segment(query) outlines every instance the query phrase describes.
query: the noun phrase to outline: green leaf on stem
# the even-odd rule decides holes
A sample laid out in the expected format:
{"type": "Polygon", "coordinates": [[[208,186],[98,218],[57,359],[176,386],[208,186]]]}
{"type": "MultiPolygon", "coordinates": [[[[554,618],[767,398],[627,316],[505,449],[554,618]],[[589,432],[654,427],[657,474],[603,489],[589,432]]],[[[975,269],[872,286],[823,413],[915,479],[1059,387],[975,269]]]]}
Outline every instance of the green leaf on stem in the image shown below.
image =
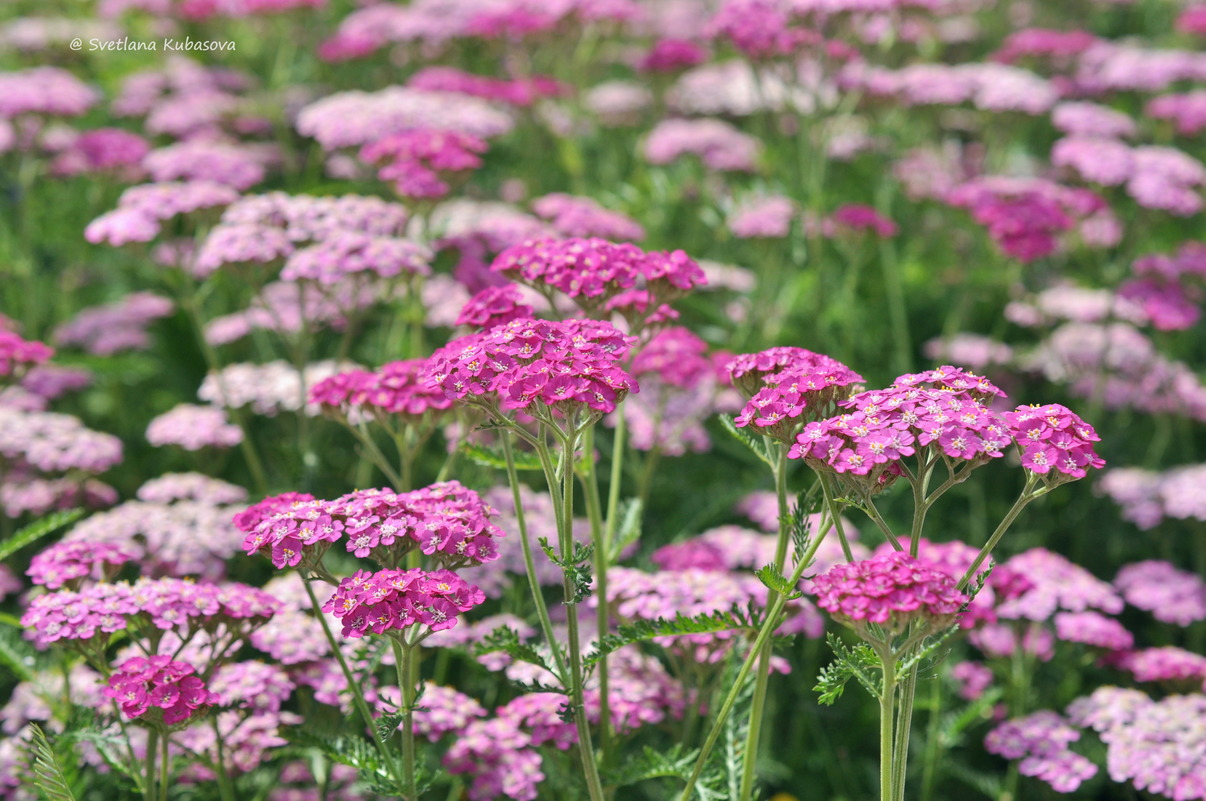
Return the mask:
{"type": "Polygon", "coordinates": [[[797,587],[792,585],[782,573],[781,568],[776,564],[772,563],[756,570],[755,575],[767,588],[783,596],[788,600],[798,599],[804,595],[797,587]]]}
{"type": "Polygon", "coordinates": [[[733,630],[756,630],[760,623],[755,610],[735,606],[731,609],[690,617],[679,614],[674,618],[659,618],[652,620],[639,621],[633,624],[620,626],[617,631],[604,637],[589,654],[584,657],[583,663],[587,666],[594,666],[605,656],[630,644],[650,640],[658,637],[705,633],[733,630]]]}
{"type": "Polygon", "coordinates": [[[364,738],[343,735],[327,736],[302,727],[288,729],[286,736],[294,744],[319,750],[330,760],[356,769],[361,778],[372,791],[386,796],[403,797],[406,789],[398,785],[387,766],[382,763],[380,756],[374,745],[364,738]]]}
{"type": "Polygon", "coordinates": [[[75,801],[75,797],[58,755],[42,729],[35,723],[29,723],[30,738],[25,750],[27,760],[25,766],[26,777],[43,801],[75,801]]]}
{"type": "MultiPolygon", "coordinates": [[[[473,462],[479,465],[503,470],[507,468],[506,458],[501,449],[495,448],[473,443],[463,442],[460,447],[460,452],[473,462]]],[[[536,453],[514,450],[512,452],[515,468],[519,471],[542,471],[542,465],[536,453]]]]}
{"type": "Polygon", "coordinates": [[[546,538],[540,538],[539,543],[543,551],[553,563],[560,567],[570,583],[572,591],[563,603],[568,606],[576,605],[593,593],[593,578],[590,568],[590,564],[594,551],[594,544],[575,543],[573,552],[566,558],[560,557],[546,538]]]}
{"type": "Polygon", "coordinates": [[[752,453],[769,467],[776,469],[776,458],[768,449],[763,439],[736,425],[734,418],[728,415],[720,415],[722,425],[727,432],[745,445],[752,453]]]}
{"type": "Polygon", "coordinates": [[[52,513],[24,527],[0,544],[0,562],[25,547],[63,527],[73,523],[84,515],[84,510],[76,509],[52,513]]]}
{"type": "Polygon", "coordinates": [[[853,647],[847,645],[839,638],[831,633],[827,639],[835,654],[835,661],[822,669],[818,676],[818,684],[812,689],[819,693],[819,704],[830,706],[843,695],[846,683],[852,678],[856,678],[868,691],[874,697],[879,697],[880,689],[870,675],[869,670],[881,668],[879,657],[869,645],[861,643],[853,647]]]}
{"type": "Polygon", "coordinates": [[[480,656],[491,653],[500,652],[505,653],[515,660],[535,665],[555,674],[545,657],[532,645],[521,640],[517,631],[507,626],[503,626],[493,630],[473,648],[475,656],[480,656]]]}
{"type": "Polygon", "coordinates": [[[652,779],[663,778],[677,778],[686,781],[690,774],[698,754],[698,749],[686,750],[682,744],[678,742],[665,752],[660,752],[647,745],[643,747],[642,752],[633,758],[627,758],[621,765],[609,772],[607,784],[618,787],[629,785],[652,779]]]}

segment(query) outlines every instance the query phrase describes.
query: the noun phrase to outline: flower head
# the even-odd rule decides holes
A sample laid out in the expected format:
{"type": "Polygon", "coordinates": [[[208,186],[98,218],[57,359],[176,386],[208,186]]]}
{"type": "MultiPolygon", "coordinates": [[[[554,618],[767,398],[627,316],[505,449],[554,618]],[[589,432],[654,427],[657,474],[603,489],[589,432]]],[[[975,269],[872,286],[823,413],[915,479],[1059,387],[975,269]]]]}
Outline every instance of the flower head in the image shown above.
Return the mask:
{"type": "Polygon", "coordinates": [[[933,632],[952,624],[961,606],[968,600],[968,596],[957,589],[955,579],[948,574],[904,552],[893,552],[852,563],[835,565],[812,581],[818,607],[832,614],[837,621],[853,628],[864,637],[881,642],[884,638],[868,629],[873,624],[890,637],[905,632],[916,622],[921,622],[925,630],[933,632]]]}

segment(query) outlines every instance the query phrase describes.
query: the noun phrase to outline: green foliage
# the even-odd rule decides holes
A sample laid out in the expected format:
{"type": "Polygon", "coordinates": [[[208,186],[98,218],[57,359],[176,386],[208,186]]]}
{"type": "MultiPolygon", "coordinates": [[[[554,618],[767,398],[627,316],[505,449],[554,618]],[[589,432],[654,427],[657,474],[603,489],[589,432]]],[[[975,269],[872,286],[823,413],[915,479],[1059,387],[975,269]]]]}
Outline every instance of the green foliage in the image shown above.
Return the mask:
{"type": "Polygon", "coordinates": [[[790,583],[786,577],[782,575],[781,568],[774,562],[755,571],[757,578],[769,589],[783,596],[788,600],[792,600],[803,597],[804,593],[790,583]]]}
{"type": "Polygon", "coordinates": [[[513,659],[538,666],[556,675],[556,673],[542,654],[532,645],[523,641],[515,630],[506,626],[502,626],[493,630],[474,647],[474,655],[479,656],[496,652],[504,652],[513,659]]]}
{"type": "Polygon", "coordinates": [[[36,651],[27,641],[23,640],[18,632],[6,626],[0,629],[0,665],[4,666],[22,681],[32,681],[35,676],[35,670],[38,660],[36,651]]]}
{"type": "MultiPolygon", "coordinates": [[[[316,733],[304,727],[297,727],[289,730],[286,736],[296,745],[318,749],[332,761],[352,767],[357,770],[369,791],[390,797],[403,797],[406,790],[395,779],[373,744],[363,738],[344,735],[329,736],[316,733]]],[[[429,784],[429,779],[422,784],[429,784]]]]}
{"type": "Polygon", "coordinates": [[[609,544],[608,553],[608,563],[615,563],[625,549],[640,539],[642,530],[642,504],[639,498],[632,498],[623,502],[618,510],[619,524],[616,530],[615,540],[609,544]]]}
{"type": "Polygon", "coordinates": [[[593,592],[590,564],[594,551],[593,544],[576,543],[572,552],[567,559],[559,556],[546,538],[539,538],[539,545],[551,561],[562,569],[573,589],[571,594],[563,603],[568,606],[578,604],[593,592]]]}
{"type": "Polygon", "coordinates": [[[754,609],[735,606],[731,609],[690,617],[680,613],[673,618],[659,618],[618,627],[617,631],[604,637],[584,659],[584,665],[592,666],[605,656],[630,644],[653,639],[658,637],[717,632],[731,630],[756,630],[760,622],[754,609]]]}
{"type": "Polygon", "coordinates": [[[79,509],[54,512],[24,527],[0,544],[0,562],[23,548],[37,541],[63,527],[73,523],[84,515],[84,511],[79,509]]]}
{"type": "Polygon", "coordinates": [[[728,433],[746,446],[754,455],[768,466],[774,469],[776,465],[776,457],[771,452],[763,438],[752,434],[743,428],[739,428],[736,424],[733,417],[721,414],[720,419],[722,426],[728,433]]]}
{"type": "Polygon", "coordinates": [[[145,795],[145,790],[143,773],[136,764],[132,764],[128,740],[124,737],[113,733],[100,725],[95,710],[84,707],[75,706],[72,710],[63,734],[59,739],[74,742],[84,741],[90,744],[115,774],[128,778],[133,784],[134,794],[145,795]]]}
{"type": "Polygon", "coordinates": [[[820,508],[820,501],[815,497],[820,487],[819,482],[814,484],[807,490],[803,490],[797,495],[796,500],[789,512],[786,522],[792,545],[792,561],[797,566],[811,544],[812,530],[812,517],[820,508]]]}
{"type": "Polygon", "coordinates": [[[881,690],[870,671],[881,668],[880,658],[869,645],[862,642],[852,648],[831,632],[826,639],[837,657],[832,663],[821,670],[814,691],[819,693],[818,702],[823,705],[832,705],[843,694],[846,683],[852,678],[856,678],[868,691],[874,697],[878,698],[881,690]]]}
{"type": "Polygon", "coordinates": [[[57,754],[41,728],[35,723],[31,723],[28,728],[30,733],[30,739],[25,749],[27,761],[25,767],[27,778],[43,801],[75,801],[75,796],[57,754]]]}
{"type": "Polygon", "coordinates": [[[686,750],[681,743],[676,743],[663,753],[646,745],[639,755],[625,760],[622,764],[608,773],[607,782],[610,786],[620,787],[635,784],[647,780],[661,778],[676,778],[685,782],[689,777],[698,754],[698,749],[686,750]]]}
{"type": "MultiPolygon", "coordinates": [[[[471,461],[482,466],[505,470],[507,466],[506,458],[502,449],[463,441],[459,451],[471,461]]],[[[542,465],[538,456],[533,452],[518,451],[513,448],[511,453],[516,471],[542,471],[542,465]]]]}

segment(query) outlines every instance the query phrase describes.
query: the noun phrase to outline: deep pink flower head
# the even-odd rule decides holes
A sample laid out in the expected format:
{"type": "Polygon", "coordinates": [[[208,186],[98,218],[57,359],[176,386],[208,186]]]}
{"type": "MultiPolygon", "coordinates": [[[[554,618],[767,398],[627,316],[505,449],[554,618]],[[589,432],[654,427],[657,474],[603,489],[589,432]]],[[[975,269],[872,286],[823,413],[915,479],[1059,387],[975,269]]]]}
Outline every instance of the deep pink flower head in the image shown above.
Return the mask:
{"type": "Polygon", "coordinates": [[[458,326],[465,325],[485,330],[519,319],[533,318],[533,307],[525,303],[521,292],[516,286],[508,284],[503,286],[486,288],[474,295],[462,309],[454,323],[458,326]]]}
{"type": "Polygon", "coordinates": [[[855,629],[862,636],[882,643],[885,639],[869,631],[868,624],[875,624],[890,637],[906,631],[914,621],[921,621],[929,631],[937,631],[955,622],[955,616],[969,597],[956,589],[956,580],[946,573],[904,552],[893,552],[857,562],[836,565],[813,580],[816,605],[831,614],[837,621],[855,629]]]}
{"type": "Polygon", "coordinates": [[[863,377],[836,360],[824,355],[798,348],[776,349],[784,358],[782,368],[772,373],[746,369],[752,356],[756,366],[758,353],[736,357],[730,364],[730,375],[744,387],[754,383],[748,379],[760,373],[760,388],[752,395],[736,421],[738,427],[753,425],[766,434],[790,443],[802,424],[831,411],[831,404],[848,396],[852,388],[864,381],[863,377]]]}
{"type": "Polygon", "coordinates": [[[399,195],[412,198],[438,198],[448,194],[450,188],[447,182],[450,174],[480,168],[482,161],[479,155],[489,148],[482,138],[463,132],[421,128],[392,134],[364,146],[359,154],[362,161],[380,166],[378,177],[386,181],[392,181],[399,195]]]}
{"type": "Polygon", "coordinates": [[[432,571],[387,569],[374,573],[359,571],[352,577],[343,579],[331,598],[323,607],[323,611],[331,613],[343,623],[342,635],[349,638],[359,638],[367,633],[382,634],[393,631],[401,631],[416,625],[425,627],[418,639],[432,632],[450,628],[456,625],[458,615],[485,602],[484,593],[449,570],[432,571]]]}
{"type": "Polygon", "coordinates": [[[358,490],[331,501],[297,501],[269,516],[263,516],[247,534],[243,547],[248,554],[259,553],[269,557],[277,569],[296,566],[315,567],[332,544],[343,542],[347,551],[358,557],[369,557],[390,567],[403,563],[405,555],[416,548],[447,565],[481,564],[498,558],[496,539],[504,534],[491,520],[497,514],[478,494],[453,480],[403,494],[387,489],[358,490]]]}
{"type": "Polygon", "coordinates": [[[275,496],[268,497],[235,515],[232,522],[241,532],[250,533],[263,521],[290,508],[295,504],[314,501],[314,496],[307,493],[288,492],[275,496]]]}
{"type": "Polygon", "coordinates": [[[1021,452],[1023,465],[1027,470],[1039,475],[1048,483],[1061,483],[1085,477],[1089,468],[1102,468],[1106,462],[1094,452],[1093,443],[1101,441],[1094,428],[1061,404],[1049,404],[1044,406],[1023,406],[1003,415],[1021,452]]]}
{"type": "Polygon", "coordinates": [[[880,214],[874,207],[864,205],[848,204],[840,207],[831,215],[830,220],[835,230],[835,235],[839,233],[844,229],[854,232],[870,231],[880,238],[890,238],[895,236],[899,230],[896,223],[880,214]]]}
{"type": "Polygon", "coordinates": [[[1185,8],[1178,16],[1175,24],[1176,30],[1183,33],[1201,36],[1206,36],[1206,4],[1197,4],[1185,8]]]}
{"type": "Polygon", "coordinates": [[[491,411],[525,409],[538,402],[563,412],[573,412],[584,406],[598,413],[612,412],[628,393],[638,391],[637,383],[619,364],[635,341],[605,322],[573,319],[559,322],[534,319],[516,320],[483,333],[466,336],[449,343],[430,357],[425,375],[429,385],[440,388],[448,397],[484,406],[491,411]]]}
{"type": "Polygon", "coordinates": [[[170,726],[186,721],[195,715],[202,714],[219,700],[216,694],[207,690],[204,681],[194,674],[195,670],[191,665],[173,660],[168,655],[155,655],[148,657],[134,657],[123,662],[109,678],[108,685],[102,691],[103,695],[118,702],[124,715],[129,719],[146,718],[153,721],[160,716],[163,723],[170,726]]]}
{"type": "Polygon", "coordinates": [[[28,341],[12,331],[0,330],[0,378],[21,377],[29,368],[45,363],[55,352],[50,346],[38,341],[28,341]]]}
{"type": "Polygon", "coordinates": [[[101,579],[112,576],[119,567],[137,556],[127,545],[121,543],[86,541],[62,541],[47,548],[32,558],[26,573],[34,584],[43,585],[49,590],[56,590],[70,583],[75,588],[83,578],[101,579]]]}
{"type": "Polygon", "coordinates": [[[375,372],[360,370],[338,373],[315,384],[310,390],[310,401],[322,407],[323,411],[340,418],[355,422],[367,415],[389,425],[391,417],[399,417],[406,422],[417,423],[426,415],[435,415],[452,408],[452,401],[442,393],[429,387],[421,378],[427,364],[426,360],[406,360],[387,363],[375,372]]]}
{"type": "Polygon", "coordinates": [[[1099,41],[1096,37],[1087,31],[1079,30],[1066,31],[1046,29],[1030,28],[1013,32],[1008,36],[1002,46],[991,58],[999,62],[1012,64],[1027,56],[1050,58],[1066,61],[1086,51],[1099,41]]]}
{"type": "Polygon", "coordinates": [[[507,248],[494,261],[490,269],[545,293],[554,289],[566,294],[590,314],[606,308],[609,301],[627,290],[646,289],[657,302],[673,299],[686,291],[706,283],[702,269],[682,251],[648,253],[631,244],[618,244],[597,238],[572,238],[568,239],[535,239],[507,248]]]}
{"type": "Polygon", "coordinates": [[[567,94],[567,87],[551,78],[539,75],[513,80],[504,80],[468,73],[455,68],[443,66],[428,66],[414,74],[407,82],[407,86],[417,89],[438,92],[449,92],[468,95],[519,107],[529,107],[542,98],[567,94]]]}
{"type": "Polygon", "coordinates": [[[788,453],[791,458],[803,458],[815,469],[831,470],[858,491],[880,491],[902,474],[898,461],[928,447],[947,459],[982,464],[1001,455],[1011,440],[1007,421],[987,407],[986,398],[1004,394],[988,380],[957,368],[946,366],[922,373],[901,375],[890,388],[859,393],[837,404],[855,411],[807,424],[788,453]]]}
{"type": "Polygon", "coordinates": [[[552,193],[532,200],[532,208],[536,215],[549,221],[560,235],[579,238],[596,237],[612,241],[639,241],[645,238],[645,230],[640,224],[627,216],[604,207],[591,198],[563,193],[552,193]]]}
{"type": "Polygon", "coordinates": [[[127,180],[134,179],[143,174],[140,164],[151,148],[146,139],[136,134],[118,128],[101,128],[83,132],[64,150],[57,155],[50,168],[53,175],[73,175],[105,172],[127,180]]]}
{"type": "Polygon", "coordinates": [[[708,59],[708,51],[702,46],[689,40],[681,39],[661,39],[638,62],[636,66],[640,72],[675,72],[699,65],[708,59]]]}

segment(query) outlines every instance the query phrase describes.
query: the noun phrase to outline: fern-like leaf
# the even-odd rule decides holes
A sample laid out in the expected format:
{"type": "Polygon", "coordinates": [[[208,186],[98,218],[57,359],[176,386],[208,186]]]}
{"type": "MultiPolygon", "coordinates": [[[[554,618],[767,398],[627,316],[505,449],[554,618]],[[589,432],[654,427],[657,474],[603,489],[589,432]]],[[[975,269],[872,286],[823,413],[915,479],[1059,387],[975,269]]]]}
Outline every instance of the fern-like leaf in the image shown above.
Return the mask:
{"type": "Polygon", "coordinates": [[[54,749],[41,728],[35,723],[29,724],[30,738],[26,751],[28,760],[26,766],[29,780],[43,801],[75,801],[75,797],[54,749]]]}
{"type": "Polygon", "coordinates": [[[831,705],[842,696],[846,683],[852,678],[856,678],[873,697],[879,698],[881,689],[871,675],[871,671],[881,667],[878,655],[867,645],[863,643],[853,647],[848,646],[833,634],[828,634],[828,641],[836,657],[832,663],[821,670],[814,690],[820,694],[819,702],[824,705],[831,705]]]}
{"type": "Polygon", "coordinates": [[[546,658],[531,644],[523,641],[516,630],[506,626],[501,626],[492,631],[474,647],[475,657],[496,652],[501,652],[505,653],[515,660],[532,664],[554,673],[546,658]]]}
{"type": "Polygon", "coordinates": [[[622,626],[615,632],[604,637],[584,659],[584,665],[591,666],[596,665],[602,657],[630,644],[650,640],[658,637],[717,632],[731,630],[752,630],[757,628],[760,622],[752,610],[735,607],[731,609],[690,617],[685,616],[680,613],[673,618],[659,618],[622,626]]]}
{"type": "Polygon", "coordinates": [[[756,577],[769,589],[783,596],[788,600],[795,600],[805,595],[790,583],[783,575],[778,565],[773,562],[755,571],[756,577]]]}
{"type": "Polygon", "coordinates": [[[678,778],[686,781],[691,773],[698,754],[698,749],[687,751],[681,743],[674,745],[664,753],[645,745],[641,753],[635,757],[625,759],[624,763],[608,773],[608,784],[619,787],[659,778],[678,778]]]}
{"type": "Polygon", "coordinates": [[[54,512],[24,527],[0,544],[0,562],[23,548],[37,541],[63,527],[71,524],[84,515],[84,510],[77,509],[54,512]]]}

